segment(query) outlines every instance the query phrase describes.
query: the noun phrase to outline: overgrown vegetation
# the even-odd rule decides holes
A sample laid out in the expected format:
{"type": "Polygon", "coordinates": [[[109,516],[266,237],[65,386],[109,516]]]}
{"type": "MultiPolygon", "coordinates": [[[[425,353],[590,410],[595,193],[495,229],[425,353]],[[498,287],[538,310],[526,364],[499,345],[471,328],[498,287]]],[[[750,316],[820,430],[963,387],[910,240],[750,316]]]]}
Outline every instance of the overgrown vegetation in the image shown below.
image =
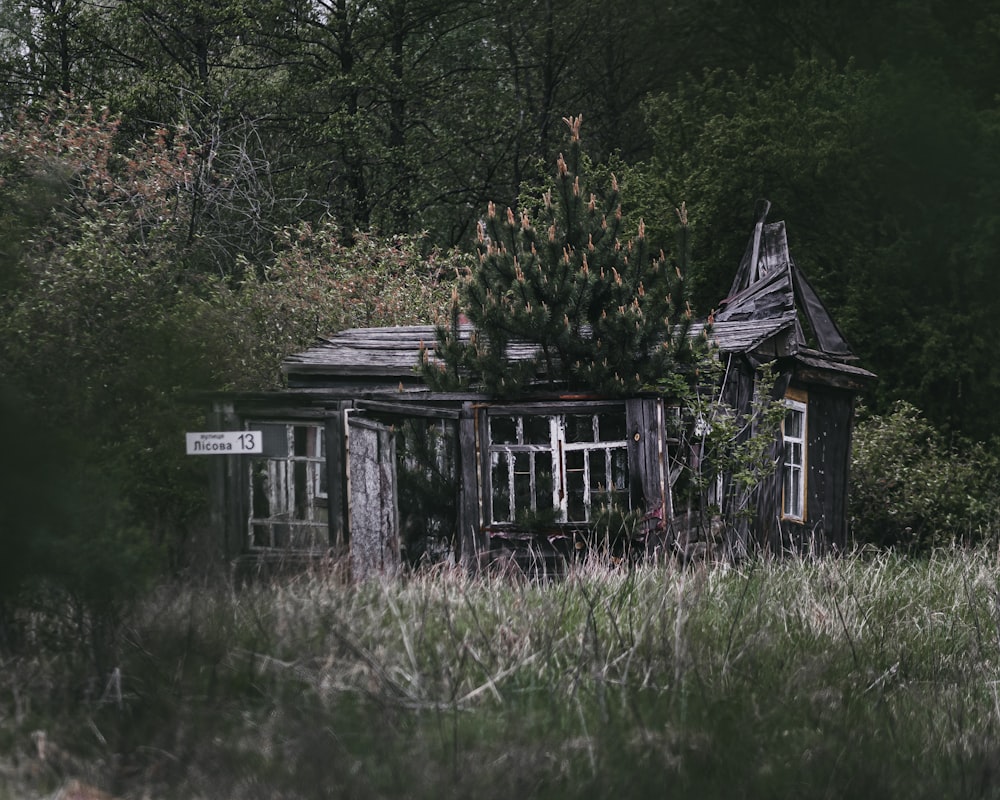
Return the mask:
{"type": "Polygon", "coordinates": [[[862,414],[855,430],[852,469],[852,484],[850,497],[853,535],[857,543],[924,553],[936,547],[959,543],[976,543],[996,535],[1000,518],[1000,483],[995,449],[957,437],[949,443],[914,406],[900,401],[889,415],[862,414]]]}
{"type": "Polygon", "coordinates": [[[995,767],[1000,749],[995,687],[1000,654],[996,549],[940,550],[919,561],[892,555],[817,560],[751,561],[681,570],[658,564],[629,570],[590,563],[561,581],[539,584],[512,575],[471,579],[452,572],[420,572],[397,582],[344,586],[331,570],[246,585],[165,586],[148,597],[129,619],[116,667],[95,681],[72,661],[75,645],[59,614],[40,611],[18,618],[32,655],[5,657],[0,677],[1,796],[39,797],[73,777],[128,798],[381,797],[645,797],[667,791],[675,797],[992,797],[1000,794],[995,767]]]}
{"type": "Polygon", "coordinates": [[[54,580],[92,566],[99,577],[121,557],[122,593],[127,595],[133,557],[173,571],[206,556],[215,543],[200,539],[205,501],[205,464],[184,456],[183,432],[203,429],[205,403],[199,391],[274,389],[282,357],[344,327],[428,321],[446,305],[463,256],[430,248],[419,236],[377,236],[359,231],[348,244],[329,219],[270,230],[271,254],[266,264],[239,257],[232,271],[220,274],[211,251],[216,244],[192,233],[192,216],[199,211],[199,175],[189,132],[160,129],[122,149],[118,119],[65,98],[54,105],[30,109],[0,131],[0,214],[8,237],[0,248],[0,372],[4,413],[0,418],[0,439],[17,442],[30,430],[47,432],[6,460],[0,474],[8,487],[30,473],[32,485],[0,495],[0,547],[15,579],[0,589],[6,596],[42,572],[54,580]],[[78,539],[87,546],[78,554],[70,544],[78,539]]]}

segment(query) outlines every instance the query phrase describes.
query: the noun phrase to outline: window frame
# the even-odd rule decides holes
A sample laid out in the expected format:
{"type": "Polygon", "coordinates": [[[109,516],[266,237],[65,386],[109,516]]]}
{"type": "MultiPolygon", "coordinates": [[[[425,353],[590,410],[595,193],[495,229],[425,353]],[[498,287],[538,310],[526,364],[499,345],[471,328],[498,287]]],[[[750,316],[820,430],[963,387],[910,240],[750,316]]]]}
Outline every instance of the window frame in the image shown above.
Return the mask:
{"type": "Polygon", "coordinates": [[[490,526],[501,528],[516,528],[524,515],[554,512],[553,526],[585,526],[592,523],[600,488],[616,481],[614,491],[630,506],[628,440],[624,404],[559,407],[549,405],[537,408],[513,407],[489,407],[485,426],[484,493],[483,512],[490,526]],[[567,422],[572,417],[590,417],[592,428],[591,441],[572,441],[567,422]],[[607,415],[620,415],[620,439],[603,439],[600,418],[607,415]],[[525,422],[528,418],[547,419],[548,437],[525,437],[525,422]],[[539,485],[542,479],[538,466],[546,460],[552,465],[551,503],[542,502],[548,493],[539,485]],[[496,441],[495,425],[500,419],[513,420],[514,441],[496,441]],[[530,508],[518,507],[518,476],[527,479],[530,508]],[[506,461],[506,491],[498,496],[496,478],[501,460],[506,461]],[[517,468],[518,455],[527,458],[527,470],[517,468]],[[603,469],[603,480],[595,485],[594,469],[603,469]],[[571,507],[573,489],[580,502],[575,512],[571,507]],[[497,514],[497,500],[508,505],[505,512],[497,514]],[[603,454],[603,466],[598,466],[594,454],[603,454]],[[574,465],[567,460],[577,460],[574,465]]]}
{"type": "Polygon", "coordinates": [[[806,393],[789,389],[783,400],[786,411],[781,424],[781,519],[801,523],[807,519],[808,457],[808,397],[806,393]],[[798,436],[790,435],[787,430],[788,411],[801,415],[801,424],[798,436]],[[799,459],[789,456],[789,445],[795,453],[794,447],[798,445],[799,459]],[[789,489],[793,487],[792,480],[796,490],[789,499],[789,489]]]}
{"type": "Polygon", "coordinates": [[[245,429],[260,429],[264,436],[264,426],[284,427],[283,454],[271,455],[266,452],[249,458],[247,468],[248,508],[246,533],[250,550],[292,549],[325,549],[329,540],[329,500],[325,477],[327,468],[326,423],[311,419],[255,419],[245,421],[245,429]],[[270,516],[258,516],[256,512],[259,479],[266,479],[267,495],[265,499],[270,516]],[[306,430],[301,448],[296,445],[296,429],[306,430]],[[301,541],[310,542],[303,548],[301,541]]]}

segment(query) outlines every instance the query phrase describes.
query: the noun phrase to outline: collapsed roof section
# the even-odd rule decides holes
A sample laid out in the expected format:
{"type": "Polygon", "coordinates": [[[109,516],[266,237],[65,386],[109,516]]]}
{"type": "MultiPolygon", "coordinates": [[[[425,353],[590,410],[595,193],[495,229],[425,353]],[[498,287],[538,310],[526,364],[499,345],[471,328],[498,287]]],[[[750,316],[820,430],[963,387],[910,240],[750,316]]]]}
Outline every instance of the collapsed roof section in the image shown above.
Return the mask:
{"type": "Polygon", "coordinates": [[[752,235],[729,294],[714,315],[717,325],[741,321],[747,322],[772,320],[792,316],[795,331],[787,343],[787,351],[781,354],[793,357],[803,374],[813,379],[857,389],[864,388],[877,378],[874,374],[850,363],[857,360],[844,336],[802,271],[791,258],[784,221],[766,223],[768,204],[752,235]]]}

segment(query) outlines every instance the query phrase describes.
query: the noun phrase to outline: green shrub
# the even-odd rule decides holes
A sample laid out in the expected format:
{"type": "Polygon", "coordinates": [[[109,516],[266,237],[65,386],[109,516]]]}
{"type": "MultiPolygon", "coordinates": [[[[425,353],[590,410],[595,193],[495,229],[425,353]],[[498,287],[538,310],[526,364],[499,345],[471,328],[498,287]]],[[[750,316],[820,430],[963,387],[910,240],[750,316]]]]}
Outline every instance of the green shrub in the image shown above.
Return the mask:
{"type": "Polygon", "coordinates": [[[856,428],[854,439],[850,509],[853,535],[857,543],[902,547],[912,551],[924,551],[947,544],[979,540],[988,535],[995,520],[998,505],[997,460],[983,445],[960,440],[949,442],[910,404],[900,400],[888,416],[863,416],[856,428]]]}

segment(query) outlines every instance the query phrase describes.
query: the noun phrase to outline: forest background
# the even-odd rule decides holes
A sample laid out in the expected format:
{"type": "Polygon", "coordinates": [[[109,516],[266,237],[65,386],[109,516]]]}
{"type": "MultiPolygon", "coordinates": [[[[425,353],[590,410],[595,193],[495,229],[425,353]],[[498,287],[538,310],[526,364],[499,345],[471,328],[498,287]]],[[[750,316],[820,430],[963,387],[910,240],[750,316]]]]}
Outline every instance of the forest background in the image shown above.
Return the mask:
{"type": "Polygon", "coordinates": [[[876,414],[889,414],[898,399],[913,404],[903,415],[947,458],[967,438],[987,442],[999,432],[994,315],[1000,283],[1000,11],[988,1],[819,4],[800,0],[676,3],[566,0],[116,0],[10,0],[0,7],[0,360],[4,462],[2,587],[16,587],[49,547],[93,565],[109,535],[123,540],[104,568],[110,575],[134,575],[150,539],[174,567],[190,559],[205,479],[177,445],[179,433],[197,423],[199,390],[270,388],[279,380],[279,358],[342,326],[430,320],[445,303],[488,202],[517,207],[519,197],[541,185],[566,140],[562,117],[580,115],[592,170],[617,175],[628,221],[669,251],[674,243],[677,207],[686,203],[689,220],[689,288],[696,311],[706,315],[725,295],[762,197],[773,202],[772,219],[786,219],[795,259],[814,283],[861,359],[881,380],[865,404],[876,414]]]}
{"type": "Polygon", "coordinates": [[[1000,8],[990,0],[813,0],[0,0],[0,540],[0,797],[50,796],[67,777],[85,778],[125,797],[536,797],[648,796],[670,784],[679,796],[866,796],[997,797],[1000,625],[995,542],[1000,523],[996,326],[1000,269],[1000,8]],[[430,321],[447,303],[489,203],[516,208],[543,185],[567,139],[561,118],[581,115],[590,174],[618,177],[627,225],[674,254],[678,206],[688,209],[688,285],[696,312],[706,315],[726,295],[763,197],[788,227],[792,253],[879,384],[864,400],[854,440],[852,534],[861,541],[924,553],[923,560],[865,549],[851,558],[587,572],[549,586],[418,572],[394,584],[347,588],[321,574],[235,591],[225,580],[195,580],[216,543],[204,524],[205,460],[185,457],[181,434],[203,424],[204,392],[275,388],[282,356],[344,326],[430,321]],[[995,546],[944,552],[938,546],[984,540],[995,546]]]}

